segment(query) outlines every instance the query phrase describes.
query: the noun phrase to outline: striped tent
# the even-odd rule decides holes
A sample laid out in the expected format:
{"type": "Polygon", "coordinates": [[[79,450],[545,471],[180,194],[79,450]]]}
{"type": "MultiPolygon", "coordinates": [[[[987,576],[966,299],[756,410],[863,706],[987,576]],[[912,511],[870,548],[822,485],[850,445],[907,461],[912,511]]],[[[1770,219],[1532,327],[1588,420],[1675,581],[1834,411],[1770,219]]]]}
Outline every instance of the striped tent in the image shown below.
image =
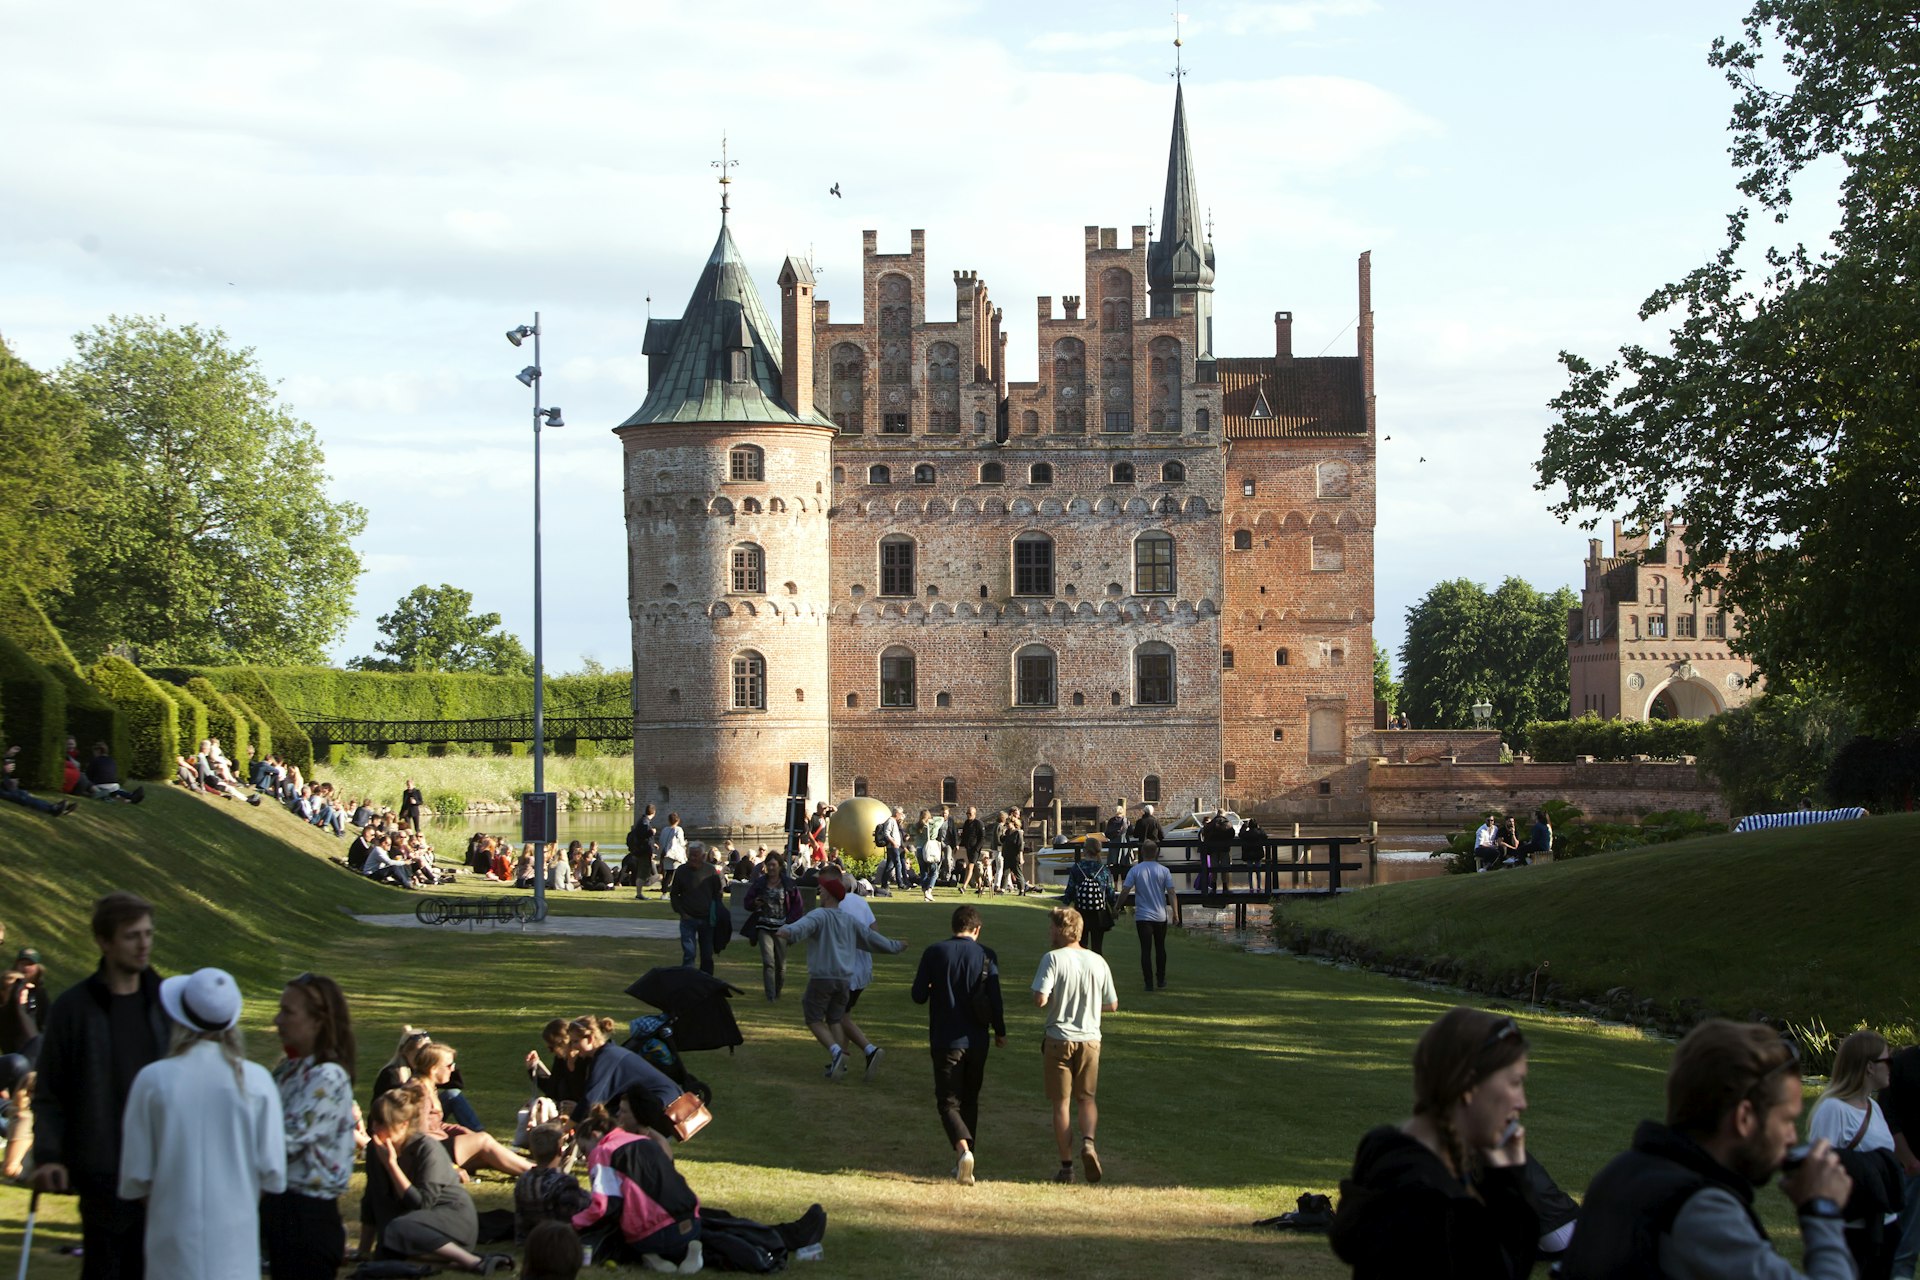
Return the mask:
{"type": "Polygon", "coordinates": [[[1742,819],[1734,829],[1735,833],[1808,825],[1831,822],[1861,819],[1868,815],[1864,808],[1851,807],[1831,810],[1802,810],[1779,813],[1750,815],[1742,819]]]}

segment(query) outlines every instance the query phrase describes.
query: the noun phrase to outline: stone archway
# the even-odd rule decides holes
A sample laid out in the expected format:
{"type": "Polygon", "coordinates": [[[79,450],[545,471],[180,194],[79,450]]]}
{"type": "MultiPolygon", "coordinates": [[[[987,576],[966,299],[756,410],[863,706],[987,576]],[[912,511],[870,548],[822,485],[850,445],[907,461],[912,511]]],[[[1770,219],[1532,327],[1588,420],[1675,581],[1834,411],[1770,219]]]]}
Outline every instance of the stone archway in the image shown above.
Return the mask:
{"type": "Polygon", "coordinates": [[[1642,712],[1642,719],[1675,719],[1704,720],[1720,714],[1727,708],[1717,689],[1707,680],[1695,676],[1685,679],[1674,678],[1657,686],[1650,692],[1642,712]]]}

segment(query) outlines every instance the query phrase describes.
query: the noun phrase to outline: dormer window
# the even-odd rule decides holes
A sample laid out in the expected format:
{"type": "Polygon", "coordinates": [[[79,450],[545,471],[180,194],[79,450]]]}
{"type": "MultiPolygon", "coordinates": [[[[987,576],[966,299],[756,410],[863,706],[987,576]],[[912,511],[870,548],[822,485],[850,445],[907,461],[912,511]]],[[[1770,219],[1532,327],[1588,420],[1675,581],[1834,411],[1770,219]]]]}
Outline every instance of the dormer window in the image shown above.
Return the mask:
{"type": "Polygon", "coordinates": [[[748,352],[743,349],[733,349],[728,351],[728,381],[735,383],[742,383],[748,380],[748,352]]]}

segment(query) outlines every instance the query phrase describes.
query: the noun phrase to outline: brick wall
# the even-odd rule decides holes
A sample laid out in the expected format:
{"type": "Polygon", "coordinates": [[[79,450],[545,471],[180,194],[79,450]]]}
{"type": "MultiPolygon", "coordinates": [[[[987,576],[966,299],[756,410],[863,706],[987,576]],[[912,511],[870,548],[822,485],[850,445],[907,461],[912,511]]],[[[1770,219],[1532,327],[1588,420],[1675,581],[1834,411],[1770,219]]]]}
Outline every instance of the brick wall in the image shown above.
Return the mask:
{"type": "Polygon", "coordinates": [[[1575,805],[1589,818],[1614,821],[1637,820],[1648,813],[1666,810],[1690,810],[1724,820],[1729,811],[1717,788],[1702,777],[1696,765],[1658,762],[1479,764],[1375,764],[1368,769],[1366,782],[1375,819],[1384,823],[1464,824],[1490,809],[1522,815],[1548,800],[1559,799],[1575,805]]]}
{"type": "Polygon", "coordinates": [[[1499,763],[1502,734],[1497,730],[1456,730],[1436,729],[1376,730],[1371,733],[1370,754],[1396,764],[1438,764],[1451,755],[1460,763],[1499,763]]]}

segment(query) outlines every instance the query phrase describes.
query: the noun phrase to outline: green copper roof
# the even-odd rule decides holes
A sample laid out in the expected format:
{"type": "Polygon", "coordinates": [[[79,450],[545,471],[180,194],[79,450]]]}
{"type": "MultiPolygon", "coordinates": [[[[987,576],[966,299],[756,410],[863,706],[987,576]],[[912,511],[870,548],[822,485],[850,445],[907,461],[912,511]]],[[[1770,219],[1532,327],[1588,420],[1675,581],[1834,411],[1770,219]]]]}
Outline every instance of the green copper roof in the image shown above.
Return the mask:
{"type": "Polygon", "coordinates": [[[620,426],[673,422],[762,422],[832,426],[809,405],[801,412],[783,402],[778,354],[780,339],[760,300],[724,219],[718,239],[680,320],[650,322],[643,350],[648,354],[664,353],[666,358],[641,407],[620,426]],[[728,380],[731,350],[747,352],[746,379],[738,382],[728,380]]]}
{"type": "Polygon", "coordinates": [[[1183,88],[1177,84],[1174,117],[1159,238],[1151,243],[1148,258],[1150,283],[1154,286],[1188,290],[1210,288],[1214,280],[1214,250],[1201,231],[1200,206],[1185,115],[1183,88]]]}

